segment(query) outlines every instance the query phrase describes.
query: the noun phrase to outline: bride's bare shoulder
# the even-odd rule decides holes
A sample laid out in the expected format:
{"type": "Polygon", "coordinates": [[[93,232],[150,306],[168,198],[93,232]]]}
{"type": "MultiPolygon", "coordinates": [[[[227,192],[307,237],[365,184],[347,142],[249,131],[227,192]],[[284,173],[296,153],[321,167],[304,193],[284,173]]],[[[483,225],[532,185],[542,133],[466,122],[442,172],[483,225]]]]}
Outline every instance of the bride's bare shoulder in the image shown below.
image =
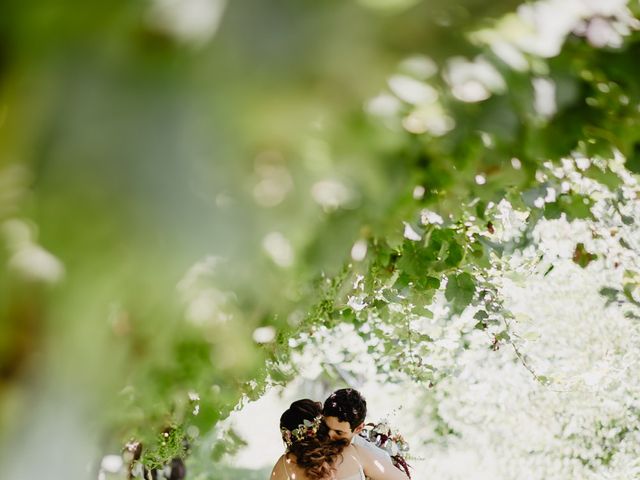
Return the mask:
{"type": "Polygon", "coordinates": [[[351,444],[344,448],[344,449],[341,456],[353,459],[357,459],[358,457],[358,451],[354,445],[352,444],[351,444]]]}
{"type": "Polygon", "coordinates": [[[344,448],[343,452],[351,453],[355,453],[356,451],[356,449],[354,445],[353,444],[349,444],[344,448]]]}
{"type": "Polygon", "coordinates": [[[269,480],[288,480],[288,476],[285,470],[284,466],[284,462],[287,461],[283,454],[277,461],[274,466],[269,480]]]}

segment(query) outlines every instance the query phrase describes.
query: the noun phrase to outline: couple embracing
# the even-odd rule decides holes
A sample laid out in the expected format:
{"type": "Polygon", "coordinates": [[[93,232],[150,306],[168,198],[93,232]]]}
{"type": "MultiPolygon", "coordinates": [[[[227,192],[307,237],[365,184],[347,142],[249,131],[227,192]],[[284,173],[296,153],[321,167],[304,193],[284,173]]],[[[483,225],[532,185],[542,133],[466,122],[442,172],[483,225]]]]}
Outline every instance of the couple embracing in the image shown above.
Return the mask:
{"type": "Polygon", "coordinates": [[[281,415],[280,428],[287,451],[276,462],[271,475],[271,480],[364,480],[368,478],[372,480],[409,480],[408,476],[395,467],[388,454],[359,435],[365,427],[366,401],[358,391],[353,389],[340,389],[329,396],[324,404],[308,399],[297,400],[281,415]]]}

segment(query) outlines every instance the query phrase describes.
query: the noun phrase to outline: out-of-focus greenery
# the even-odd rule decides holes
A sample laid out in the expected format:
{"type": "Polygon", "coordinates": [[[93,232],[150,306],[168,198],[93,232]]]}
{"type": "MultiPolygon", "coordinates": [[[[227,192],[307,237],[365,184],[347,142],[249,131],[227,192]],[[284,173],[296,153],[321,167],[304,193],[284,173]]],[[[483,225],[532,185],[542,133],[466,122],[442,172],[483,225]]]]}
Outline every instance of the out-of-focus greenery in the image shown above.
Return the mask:
{"type": "MultiPolygon", "coordinates": [[[[545,163],[574,155],[607,158],[620,151],[631,171],[640,172],[638,63],[640,44],[635,32],[625,36],[622,46],[592,45],[575,29],[557,55],[519,54],[524,68],[515,68],[497,54],[493,34],[509,30],[518,1],[359,1],[199,2],[91,2],[78,5],[47,0],[35,4],[8,0],[0,17],[0,213],[3,237],[0,284],[0,425],[8,456],[19,450],[15,437],[36,429],[31,412],[59,403],[71,410],[100,451],[117,450],[131,438],[142,440],[150,457],[181,455],[181,444],[169,452],[157,437],[168,425],[180,425],[193,440],[211,430],[244,396],[258,396],[268,384],[286,382],[296,371],[288,362],[288,337],[336,322],[375,323],[373,333],[387,339],[380,357],[381,369],[408,368],[418,381],[437,382],[438,372],[413,360],[415,345],[428,345],[429,338],[413,338],[400,313],[386,307],[399,298],[427,313],[431,296],[446,281],[446,295],[457,312],[492,287],[481,283],[488,256],[502,248],[482,238],[491,228],[492,206],[504,198],[529,208],[552,183],[541,175],[545,163]],[[554,111],[536,106],[538,81],[554,85],[554,111]],[[348,305],[349,287],[359,274],[365,284],[364,309],[348,305]],[[469,79],[455,80],[455,65],[460,66],[469,79]]],[[[591,214],[583,198],[572,191],[561,191],[531,215],[583,217],[591,214]]],[[[606,165],[585,173],[614,187],[618,179],[606,165]]]]}
{"type": "Polygon", "coordinates": [[[195,478],[202,480],[207,480],[207,478],[213,478],[221,480],[232,480],[238,478],[249,480],[261,480],[268,477],[271,472],[265,470],[259,471],[242,469],[238,469],[226,467],[220,467],[209,477],[203,475],[195,478]]]}

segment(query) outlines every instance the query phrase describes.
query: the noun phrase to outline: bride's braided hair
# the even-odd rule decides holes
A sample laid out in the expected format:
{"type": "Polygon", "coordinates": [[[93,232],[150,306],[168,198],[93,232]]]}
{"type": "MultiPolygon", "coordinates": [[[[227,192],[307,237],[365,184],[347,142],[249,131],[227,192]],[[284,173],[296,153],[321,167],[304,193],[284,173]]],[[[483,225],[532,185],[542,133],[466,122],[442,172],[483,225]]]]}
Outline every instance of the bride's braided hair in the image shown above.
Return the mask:
{"type": "MultiPolygon", "coordinates": [[[[331,440],[328,435],[328,430],[322,421],[318,428],[309,431],[309,435],[299,436],[288,436],[289,441],[284,440],[288,445],[287,451],[295,457],[296,464],[305,471],[306,476],[313,480],[320,480],[330,478],[335,466],[335,462],[349,442],[345,440],[331,440]]],[[[313,422],[322,412],[322,404],[308,399],[303,399],[292,403],[290,407],[281,415],[280,426],[284,438],[285,431],[293,432],[304,425],[304,421],[313,422]]]]}

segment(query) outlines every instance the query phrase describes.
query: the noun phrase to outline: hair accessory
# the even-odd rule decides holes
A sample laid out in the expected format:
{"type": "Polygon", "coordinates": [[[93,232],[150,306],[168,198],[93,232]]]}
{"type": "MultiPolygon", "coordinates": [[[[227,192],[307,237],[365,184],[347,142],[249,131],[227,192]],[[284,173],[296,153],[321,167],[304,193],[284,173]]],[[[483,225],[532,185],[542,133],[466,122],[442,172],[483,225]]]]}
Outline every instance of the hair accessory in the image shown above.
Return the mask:
{"type": "Polygon", "coordinates": [[[322,416],[316,416],[313,421],[311,421],[305,419],[303,423],[291,431],[283,427],[281,429],[280,428],[283,440],[289,448],[295,441],[299,441],[305,438],[314,437],[316,434],[322,421],[322,416]]]}

